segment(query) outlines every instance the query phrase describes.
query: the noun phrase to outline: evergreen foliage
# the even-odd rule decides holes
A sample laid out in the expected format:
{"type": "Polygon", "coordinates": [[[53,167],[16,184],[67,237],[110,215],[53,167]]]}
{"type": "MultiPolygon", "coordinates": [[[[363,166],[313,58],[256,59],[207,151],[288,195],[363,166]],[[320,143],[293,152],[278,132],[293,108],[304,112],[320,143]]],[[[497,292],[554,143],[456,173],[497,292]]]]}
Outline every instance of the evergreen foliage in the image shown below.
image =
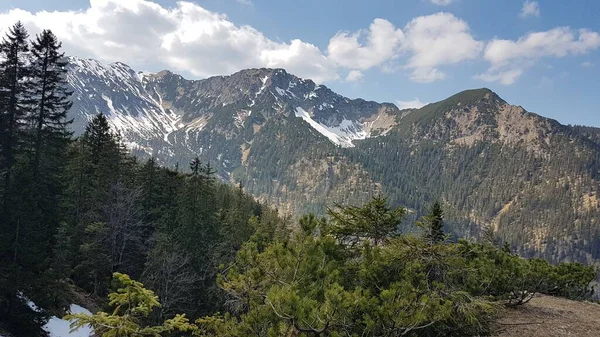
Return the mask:
{"type": "Polygon", "coordinates": [[[72,139],[67,112],[71,105],[66,76],[65,61],[60,44],[52,32],[45,30],[31,42],[23,25],[18,23],[10,29],[0,46],[0,199],[3,204],[0,211],[0,323],[17,335],[38,335],[48,314],[60,314],[69,305],[70,289],[74,286],[90,294],[92,299],[102,298],[109,292],[112,274],[121,272],[142,280],[152,287],[163,305],[147,312],[145,320],[157,322],[174,312],[182,312],[198,317],[223,308],[224,292],[214,283],[220,267],[233,261],[236,251],[252,236],[256,242],[265,242],[287,231],[277,212],[257,202],[242,190],[217,182],[214,168],[195,157],[189,174],[159,166],[153,157],[142,164],[128,154],[119,135],[112,131],[104,114],[100,113],[91,120],[80,138],[72,139]],[[47,311],[43,314],[30,311],[20,294],[24,294],[47,311]]]}
{"type": "MultiPolygon", "coordinates": [[[[582,300],[590,295],[589,284],[596,274],[593,268],[575,263],[552,265],[540,259],[526,260],[512,253],[510,247],[498,248],[492,239],[488,243],[450,242],[443,231],[444,213],[437,202],[419,224],[423,235],[416,234],[404,207],[390,207],[386,198],[375,196],[362,207],[338,205],[328,211],[328,219],[307,215],[296,224],[247,194],[241,184],[237,188],[217,181],[215,168],[199,157],[194,158],[186,171],[161,167],[153,157],[142,163],[127,153],[119,135],[114,133],[102,112],[90,121],[81,137],[72,140],[66,115],[70,105],[60,44],[50,31],[43,31],[31,44],[22,23],[15,24],[0,45],[0,196],[3,204],[0,213],[0,323],[16,335],[39,335],[48,315],[61,313],[69,304],[70,288],[77,287],[98,301],[108,294],[107,310],[91,315],[70,315],[75,328],[89,323],[100,336],[162,336],[188,334],[207,336],[466,336],[486,333],[496,304],[522,305],[539,292],[582,300]],[[46,311],[31,310],[26,299],[32,300],[46,311]]],[[[298,147],[322,159],[341,152],[324,142],[320,149],[305,141],[307,129],[294,127],[293,120],[277,145],[281,150],[264,162],[251,167],[262,181],[280,178],[282,169],[302,159],[298,147]]],[[[435,165],[438,148],[424,146],[418,150],[425,160],[416,165],[406,147],[394,152],[407,169],[416,172],[435,165]]],[[[405,182],[386,168],[381,174],[391,178],[395,199],[404,188],[413,191],[405,196],[411,203],[427,199],[432,193],[413,189],[420,181],[405,182]]],[[[492,212],[495,207],[467,198],[466,205],[492,212]]],[[[477,148],[456,154],[457,158],[482,156],[477,148]]],[[[243,181],[255,190],[269,188],[254,181],[243,181]]],[[[371,195],[363,190],[351,196],[357,201],[371,195]]],[[[468,184],[449,197],[456,198],[473,186],[468,184]]],[[[434,172],[433,178],[448,183],[447,176],[434,172]]],[[[356,186],[367,186],[371,181],[360,178],[356,186]]],[[[338,168],[343,176],[352,171],[343,165],[338,168]]],[[[376,148],[376,159],[386,151],[385,147],[376,148]]],[[[473,171],[491,169],[482,162],[473,171]]],[[[253,146],[269,139],[255,138],[253,146]]],[[[494,182],[480,182],[483,186],[494,187],[494,182]]],[[[284,184],[302,184],[296,179],[284,184]]],[[[571,164],[581,170],[580,161],[571,164]]]]}
{"type": "Polygon", "coordinates": [[[407,211],[401,207],[391,210],[387,207],[387,199],[379,196],[373,197],[371,201],[367,203],[362,207],[345,207],[337,206],[338,210],[328,209],[329,216],[332,220],[332,225],[327,230],[334,235],[343,242],[350,242],[355,243],[362,240],[367,239],[371,240],[376,246],[397,233],[399,225],[407,211]]]}
{"type": "MultiPolygon", "coordinates": [[[[53,259],[55,238],[59,238],[58,229],[64,218],[63,200],[65,189],[64,165],[71,136],[67,129],[69,122],[66,118],[66,112],[70,106],[64,67],[60,46],[50,31],[44,31],[32,44],[28,40],[28,34],[20,21],[11,28],[0,44],[0,173],[2,180],[0,191],[2,206],[0,213],[0,289],[0,317],[18,322],[18,316],[24,306],[18,294],[23,294],[36,299],[40,306],[52,308],[65,305],[62,293],[65,287],[59,280],[63,277],[58,273],[64,271],[53,259]]],[[[35,330],[43,320],[36,320],[34,325],[19,327],[31,332],[35,330]]]]}
{"type": "MultiPolygon", "coordinates": [[[[595,277],[593,268],[575,264],[551,265],[540,259],[524,259],[489,244],[436,241],[424,236],[410,234],[392,235],[394,229],[388,228],[386,238],[375,245],[372,237],[363,236],[351,242],[337,235],[346,225],[349,234],[357,228],[368,228],[371,217],[349,217],[354,221],[342,222],[336,219],[320,219],[308,214],[298,221],[299,232],[261,247],[253,238],[245,243],[239,251],[234,263],[218,277],[218,284],[227,294],[226,313],[202,317],[190,324],[185,318],[172,313],[191,335],[198,336],[422,336],[479,336],[491,333],[491,323],[500,305],[523,305],[537,293],[561,294],[574,298],[589,291],[589,282],[595,277]]],[[[372,214],[374,205],[378,205],[377,216],[395,220],[401,211],[388,207],[385,198],[376,198],[362,207],[340,207],[338,214],[372,214]]],[[[108,331],[117,331],[113,322],[98,326],[96,320],[121,321],[123,315],[116,312],[110,315],[101,312],[95,315],[78,315],[75,327],[87,322],[98,327],[97,332],[109,336],[108,331]]],[[[439,205],[433,207],[432,213],[441,215],[439,205]]]]}
{"type": "Polygon", "coordinates": [[[443,211],[439,202],[435,202],[432,206],[429,214],[422,219],[418,224],[424,231],[423,235],[426,241],[432,244],[439,243],[445,240],[445,235],[443,229],[443,211]]]}
{"type": "Polygon", "coordinates": [[[67,315],[65,318],[69,320],[73,320],[72,328],[75,329],[87,325],[93,328],[97,336],[108,337],[133,336],[145,336],[158,337],[163,336],[167,333],[175,331],[185,332],[194,330],[195,326],[188,323],[188,319],[183,315],[177,315],[173,318],[166,320],[160,325],[144,325],[143,321],[148,317],[154,308],[160,306],[157,296],[150,290],[145,289],[142,283],[130,279],[128,275],[118,273],[114,273],[114,280],[119,283],[117,291],[109,293],[109,306],[114,308],[112,313],[99,312],[91,316],[84,314],[79,314],[67,315]]]}

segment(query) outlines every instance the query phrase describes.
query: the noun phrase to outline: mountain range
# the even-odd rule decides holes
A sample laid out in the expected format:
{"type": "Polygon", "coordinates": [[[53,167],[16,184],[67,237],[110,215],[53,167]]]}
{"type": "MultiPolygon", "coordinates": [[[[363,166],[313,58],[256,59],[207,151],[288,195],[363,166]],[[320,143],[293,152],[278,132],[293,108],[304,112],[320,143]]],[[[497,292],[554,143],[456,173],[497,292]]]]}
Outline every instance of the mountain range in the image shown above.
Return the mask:
{"type": "Polygon", "coordinates": [[[195,156],[212,165],[222,179],[241,185],[258,199],[267,201],[286,212],[297,214],[308,212],[323,214],[326,207],[336,204],[360,204],[374,195],[385,194],[393,204],[407,206],[414,215],[423,214],[434,201],[440,200],[445,208],[447,230],[456,236],[477,237],[492,231],[496,240],[509,243],[520,255],[544,257],[551,261],[572,261],[593,262],[600,257],[600,128],[564,125],[508,103],[488,89],[467,90],[419,109],[400,109],[394,104],[346,98],[310,80],[298,78],[282,69],[246,69],[231,75],[197,80],[188,80],[167,70],[156,73],[137,72],[123,63],[104,64],[94,60],[69,57],[67,79],[74,92],[71,113],[75,135],[81,134],[93,114],[104,113],[132,152],[143,157],[153,156],[165,165],[185,165],[195,156]]]}

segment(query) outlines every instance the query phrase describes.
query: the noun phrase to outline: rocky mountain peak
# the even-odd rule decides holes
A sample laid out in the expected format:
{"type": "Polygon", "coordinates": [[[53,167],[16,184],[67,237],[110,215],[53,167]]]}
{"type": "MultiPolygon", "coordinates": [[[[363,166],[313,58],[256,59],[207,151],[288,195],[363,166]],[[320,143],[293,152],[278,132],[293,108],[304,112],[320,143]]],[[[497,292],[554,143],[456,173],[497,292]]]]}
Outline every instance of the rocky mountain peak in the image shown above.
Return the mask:
{"type": "Polygon", "coordinates": [[[420,109],[411,112],[402,119],[402,129],[404,133],[416,142],[423,138],[448,144],[448,146],[471,146],[479,142],[499,143],[522,146],[533,152],[540,153],[551,143],[551,134],[562,127],[554,121],[526,111],[523,107],[509,104],[494,92],[486,88],[462,91],[444,100],[430,104],[420,109]]]}
{"type": "MultiPolygon", "coordinates": [[[[281,69],[260,68],[243,70],[227,76],[217,76],[192,81],[166,69],[156,73],[136,72],[124,63],[104,64],[100,61],[71,57],[68,66],[68,79],[74,91],[74,104],[72,112],[76,121],[75,130],[76,134],[83,131],[83,127],[93,114],[102,113],[107,115],[114,129],[120,133],[127,144],[148,154],[165,153],[168,158],[185,151],[189,158],[205,150],[201,134],[220,135],[231,141],[243,143],[250,142],[263,126],[270,123],[300,123],[301,127],[311,130],[315,137],[342,147],[353,147],[356,140],[383,135],[396,125],[397,108],[393,105],[347,98],[335,93],[325,86],[315,84],[312,80],[299,78],[281,69]]],[[[239,160],[239,154],[231,153],[230,161],[239,160]]]]}
{"type": "Polygon", "coordinates": [[[477,89],[471,89],[462,91],[448,98],[443,101],[448,101],[454,103],[458,105],[467,105],[475,103],[480,101],[505,102],[502,98],[499,97],[496,93],[491,90],[487,88],[479,88],[477,89]]]}

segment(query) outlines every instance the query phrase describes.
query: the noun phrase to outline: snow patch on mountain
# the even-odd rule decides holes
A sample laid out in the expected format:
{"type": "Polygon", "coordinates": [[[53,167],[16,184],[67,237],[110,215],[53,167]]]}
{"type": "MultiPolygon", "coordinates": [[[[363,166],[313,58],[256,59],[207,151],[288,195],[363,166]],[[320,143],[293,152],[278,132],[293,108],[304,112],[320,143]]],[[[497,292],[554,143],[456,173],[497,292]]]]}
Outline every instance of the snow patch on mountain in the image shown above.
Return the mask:
{"type": "MultiPolygon", "coordinates": [[[[280,69],[250,69],[228,76],[221,76],[200,80],[187,80],[166,70],[157,73],[137,72],[122,63],[103,64],[93,60],[70,57],[68,61],[68,80],[74,92],[70,117],[75,118],[74,129],[76,135],[83,133],[86,124],[99,112],[107,116],[113,130],[120,134],[124,145],[157,157],[161,160],[170,160],[176,157],[186,158],[197,154],[202,147],[210,149],[214,138],[234,142],[250,127],[248,137],[260,132],[260,127],[274,117],[300,117],[311,127],[338,146],[353,147],[353,140],[369,138],[372,129],[386,128],[372,121],[379,110],[379,104],[362,100],[350,100],[335,93],[325,86],[317,85],[310,80],[300,79],[280,69]]],[[[233,164],[237,158],[235,152],[230,152],[228,160],[233,164]]]]}
{"type": "Polygon", "coordinates": [[[286,91],[278,87],[275,88],[277,92],[280,96],[286,96],[286,91]]]}
{"type": "MultiPolygon", "coordinates": [[[[262,84],[261,88],[255,94],[255,98],[256,98],[264,91],[267,86],[267,80],[270,78],[267,76],[263,76],[265,77],[261,78],[262,84]]],[[[254,105],[254,100],[253,103],[254,105]]]]}
{"type": "Polygon", "coordinates": [[[305,121],[317,131],[326,137],[335,144],[344,147],[352,147],[356,146],[351,142],[354,140],[367,138],[367,134],[363,129],[361,124],[346,119],[342,120],[338,126],[328,126],[315,121],[307,111],[300,107],[296,107],[295,116],[301,118],[305,121]]]}
{"type": "MultiPolygon", "coordinates": [[[[118,62],[106,65],[94,60],[69,57],[67,79],[74,91],[72,112],[78,113],[86,121],[90,120],[94,114],[103,113],[109,117],[109,123],[127,142],[135,139],[148,140],[155,138],[167,138],[168,134],[177,129],[179,116],[165,110],[162,106],[162,102],[158,102],[144,88],[143,81],[154,74],[146,73],[137,73],[126,65],[118,62]]],[[[75,124],[75,133],[81,133],[84,126],[75,124]]]]}

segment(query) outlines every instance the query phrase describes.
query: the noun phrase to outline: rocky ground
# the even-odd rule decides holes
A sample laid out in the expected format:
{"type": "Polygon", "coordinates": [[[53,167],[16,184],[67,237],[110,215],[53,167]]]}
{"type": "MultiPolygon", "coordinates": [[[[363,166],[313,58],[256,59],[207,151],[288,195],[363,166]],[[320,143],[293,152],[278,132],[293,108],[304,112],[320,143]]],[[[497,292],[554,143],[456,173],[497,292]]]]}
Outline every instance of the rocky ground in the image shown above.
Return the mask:
{"type": "Polygon", "coordinates": [[[522,307],[506,309],[497,323],[497,337],[540,337],[563,336],[592,337],[596,337],[600,336],[600,305],[595,303],[571,301],[566,299],[547,296],[538,296],[522,307]]]}

